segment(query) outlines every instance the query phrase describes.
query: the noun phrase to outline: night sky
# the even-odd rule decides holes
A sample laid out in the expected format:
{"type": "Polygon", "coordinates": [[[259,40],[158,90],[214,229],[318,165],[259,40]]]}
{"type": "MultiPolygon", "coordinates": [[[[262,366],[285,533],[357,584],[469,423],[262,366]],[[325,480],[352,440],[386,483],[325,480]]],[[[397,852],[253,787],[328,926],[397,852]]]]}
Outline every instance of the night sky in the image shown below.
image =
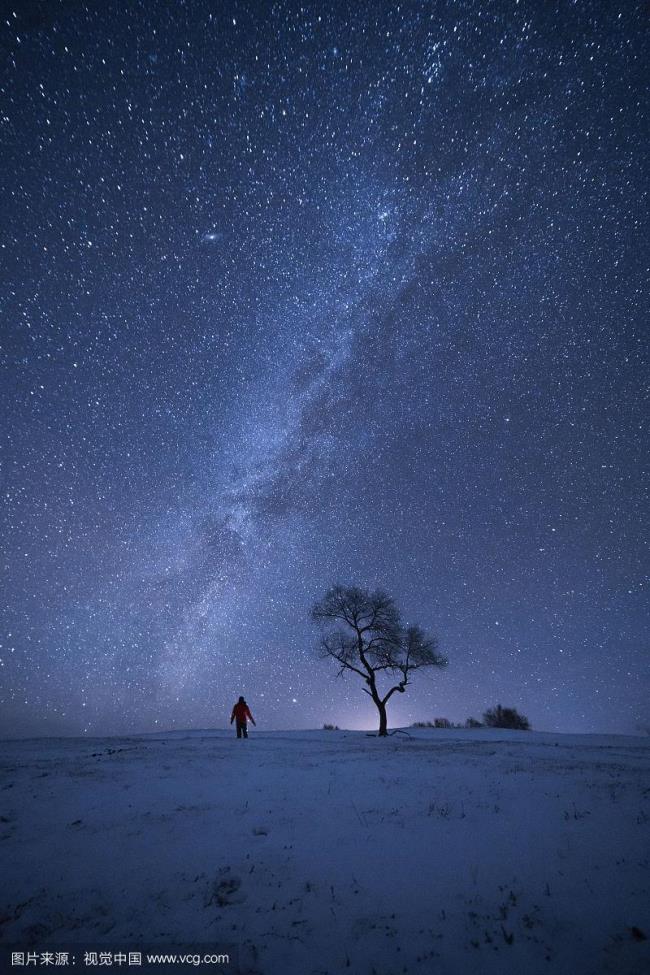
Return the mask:
{"type": "Polygon", "coordinates": [[[127,733],[160,729],[224,727],[236,696],[245,693],[260,730],[336,725],[375,728],[377,715],[355,676],[337,679],[335,665],[316,659],[310,607],[334,582],[387,589],[405,616],[437,635],[449,667],[420,673],[388,711],[392,726],[443,716],[458,722],[498,703],[519,708],[539,730],[633,732],[650,724],[644,586],[644,323],[648,34],[646,4],[635,0],[274,3],[20,0],[1,3],[1,250],[3,461],[3,620],[0,655],[0,735],[127,733]]]}

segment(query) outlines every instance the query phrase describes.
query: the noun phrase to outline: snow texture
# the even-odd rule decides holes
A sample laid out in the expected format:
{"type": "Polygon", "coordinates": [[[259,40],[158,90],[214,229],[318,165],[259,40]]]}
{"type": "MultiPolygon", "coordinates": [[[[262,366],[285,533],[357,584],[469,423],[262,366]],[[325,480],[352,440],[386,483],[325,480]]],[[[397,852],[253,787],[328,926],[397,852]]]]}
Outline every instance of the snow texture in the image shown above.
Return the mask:
{"type": "Polygon", "coordinates": [[[240,970],[248,975],[353,975],[553,973],[637,975],[650,971],[650,780],[650,739],[478,730],[414,730],[382,740],[357,732],[252,732],[250,741],[237,741],[229,731],[199,731],[124,738],[4,741],[0,786],[0,842],[3,881],[0,894],[0,939],[37,948],[60,943],[93,943],[101,950],[119,944],[239,944],[240,970]]]}

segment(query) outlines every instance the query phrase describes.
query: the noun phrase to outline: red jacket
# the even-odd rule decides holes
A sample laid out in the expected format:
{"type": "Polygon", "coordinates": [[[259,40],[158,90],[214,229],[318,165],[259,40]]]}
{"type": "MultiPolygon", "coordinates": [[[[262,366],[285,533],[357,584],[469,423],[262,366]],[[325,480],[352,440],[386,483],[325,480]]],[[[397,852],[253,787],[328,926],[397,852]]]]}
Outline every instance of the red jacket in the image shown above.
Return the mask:
{"type": "Polygon", "coordinates": [[[233,708],[231,718],[231,723],[235,718],[238,723],[245,724],[249,720],[254,721],[254,720],[247,704],[238,702],[233,708]]]}

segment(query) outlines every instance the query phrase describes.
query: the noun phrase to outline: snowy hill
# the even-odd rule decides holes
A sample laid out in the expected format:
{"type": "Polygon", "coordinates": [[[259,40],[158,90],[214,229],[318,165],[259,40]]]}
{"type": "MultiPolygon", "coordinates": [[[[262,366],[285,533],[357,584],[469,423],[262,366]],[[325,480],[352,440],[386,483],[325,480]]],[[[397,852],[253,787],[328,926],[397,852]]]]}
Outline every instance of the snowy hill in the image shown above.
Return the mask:
{"type": "MultiPolygon", "coordinates": [[[[418,730],[381,740],[358,732],[265,732],[252,729],[250,741],[236,741],[231,731],[180,732],[124,738],[6,741],[1,743],[0,836],[3,881],[0,894],[1,943],[38,951],[74,942],[113,952],[122,946],[194,944],[201,953],[236,945],[230,965],[192,969],[280,975],[417,975],[553,973],[639,975],[650,970],[650,739],[490,731],[418,730]]],[[[164,971],[144,966],[125,970],[164,971]]]]}

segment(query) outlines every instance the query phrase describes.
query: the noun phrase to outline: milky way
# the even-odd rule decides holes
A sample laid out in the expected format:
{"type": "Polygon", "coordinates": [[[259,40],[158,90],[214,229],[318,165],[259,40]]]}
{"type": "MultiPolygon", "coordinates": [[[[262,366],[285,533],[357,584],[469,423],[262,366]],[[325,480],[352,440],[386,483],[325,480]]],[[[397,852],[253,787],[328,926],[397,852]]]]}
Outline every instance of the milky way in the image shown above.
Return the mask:
{"type": "Polygon", "coordinates": [[[382,588],[393,594],[405,617],[436,633],[450,666],[415,683],[391,708],[393,725],[443,716],[458,722],[499,702],[525,712],[536,729],[634,731],[650,726],[647,640],[644,635],[644,350],[647,175],[643,172],[648,51],[645,4],[592,2],[222,3],[35,2],[4,6],[2,29],[2,335],[4,614],[0,668],[3,734],[94,734],[224,725],[235,697],[244,692],[261,729],[320,726],[371,727],[375,717],[360,688],[315,658],[310,606],[335,582],[382,588]]]}

